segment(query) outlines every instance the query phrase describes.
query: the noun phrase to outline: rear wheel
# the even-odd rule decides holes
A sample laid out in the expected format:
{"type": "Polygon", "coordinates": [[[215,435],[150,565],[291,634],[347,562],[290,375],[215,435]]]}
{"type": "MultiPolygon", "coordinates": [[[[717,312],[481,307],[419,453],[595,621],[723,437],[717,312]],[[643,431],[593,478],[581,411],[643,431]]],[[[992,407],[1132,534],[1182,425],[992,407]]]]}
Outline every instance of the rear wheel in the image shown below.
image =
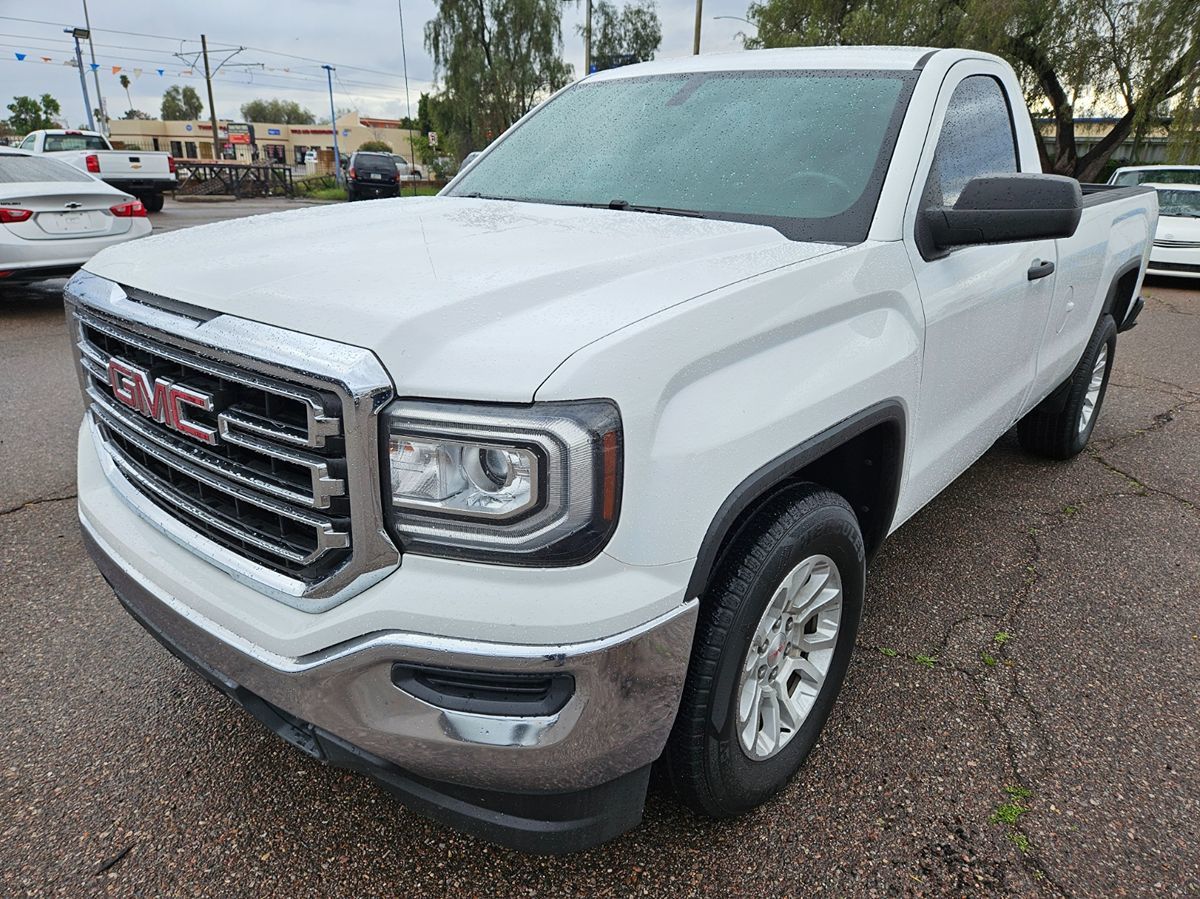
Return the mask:
{"type": "Polygon", "coordinates": [[[1117,330],[1113,318],[1106,314],[1101,317],[1070,379],[1063,387],[1066,392],[1065,400],[1054,395],[1032,410],[1018,423],[1018,438],[1023,448],[1032,453],[1056,460],[1066,460],[1080,453],[1087,444],[1094,429],[1106,391],[1115,356],[1117,330]]]}
{"type": "Polygon", "coordinates": [[[155,192],[140,195],[139,198],[148,212],[152,213],[161,211],[164,205],[164,198],[163,193],[155,192]]]}
{"type": "Polygon", "coordinates": [[[665,757],[671,781],[681,800],[698,812],[716,817],[732,816],[761,804],[785,786],[813,748],[839,692],[851,656],[861,612],[865,578],[865,551],[857,519],[844,498],[808,483],[770,501],[728,550],[703,601],[684,693],[665,757]]]}

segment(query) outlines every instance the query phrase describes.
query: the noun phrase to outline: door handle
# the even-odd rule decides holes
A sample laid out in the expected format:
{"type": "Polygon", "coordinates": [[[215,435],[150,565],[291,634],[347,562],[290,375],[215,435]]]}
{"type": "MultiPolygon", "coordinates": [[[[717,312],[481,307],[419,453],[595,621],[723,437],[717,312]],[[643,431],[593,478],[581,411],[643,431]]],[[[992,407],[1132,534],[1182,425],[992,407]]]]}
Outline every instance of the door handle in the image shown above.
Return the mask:
{"type": "Polygon", "coordinates": [[[1048,260],[1035,260],[1028,269],[1027,276],[1028,280],[1033,281],[1046,277],[1054,273],[1055,269],[1055,263],[1048,260]]]}

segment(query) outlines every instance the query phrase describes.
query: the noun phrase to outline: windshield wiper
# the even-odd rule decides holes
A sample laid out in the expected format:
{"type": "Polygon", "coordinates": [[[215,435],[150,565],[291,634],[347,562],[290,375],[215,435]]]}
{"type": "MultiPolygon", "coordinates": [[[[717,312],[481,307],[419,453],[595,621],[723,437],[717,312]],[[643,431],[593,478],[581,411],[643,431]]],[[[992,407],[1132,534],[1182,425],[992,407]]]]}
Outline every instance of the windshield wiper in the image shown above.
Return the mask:
{"type": "Polygon", "coordinates": [[[695,210],[658,206],[633,204],[621,199],[614,199],[607,204],[607,208],[616,210],[700,218],[707,217],[702,213],[695,210]]]}
{"type": "Polygon", "coordinates": [[[658,206],[630,204],[627,200],[615,199],[606,203],[598,202],[560,200],[527,199],[522,202],[533,202],[581,208],[604,209],[679,216],[699,218],[708,218],[704,213],[695,210],[658,206]]]}
{"type": "Polygon", "coordinates": [[[462,197],[555,205],[583,208],[604,209],[699,218],[708,218],[704,213],[694,210],[660,206],[632,204],[622,199],[615,199],[606,203],[535,198],[491,196],[476,192],[454,195],[462,197]]]}

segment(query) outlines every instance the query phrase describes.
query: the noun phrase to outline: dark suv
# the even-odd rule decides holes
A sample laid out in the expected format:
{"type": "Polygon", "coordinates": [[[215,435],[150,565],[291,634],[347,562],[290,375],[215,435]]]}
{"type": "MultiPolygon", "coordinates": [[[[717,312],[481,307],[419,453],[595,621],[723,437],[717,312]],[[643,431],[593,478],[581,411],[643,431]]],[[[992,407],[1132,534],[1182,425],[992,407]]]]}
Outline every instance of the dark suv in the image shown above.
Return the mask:
{"type": "Polygon", "coordinates": [[[399,183],[396,165],[390,154],[371,152],[355,152],[350,159],[347,174],[347,190],[348,200],[353,201],[366,198],[393,197],[398,195],[399,183]]]}

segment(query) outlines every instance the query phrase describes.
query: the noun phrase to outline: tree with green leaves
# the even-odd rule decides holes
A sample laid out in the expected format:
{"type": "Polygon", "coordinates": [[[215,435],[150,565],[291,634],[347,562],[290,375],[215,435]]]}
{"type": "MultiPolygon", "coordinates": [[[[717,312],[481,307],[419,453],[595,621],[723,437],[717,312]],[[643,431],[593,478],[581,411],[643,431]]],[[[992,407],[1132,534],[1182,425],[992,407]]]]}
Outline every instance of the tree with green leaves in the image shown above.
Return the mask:
{"type": "Polygon", "coordinates": [[[458,148],[465,152],[500,134],[550,92],[568,84],[573,70],[562,58],[561,3],[557,0],[437,0],[436,16],[425,25],[425,45],[434,58],[435,70],[443,85],[442,99],[453,108],[443,111],[458,148]]]}
{"type": "Polygon", "coordinates": [[[1128,138],[1145,132],[1168,107],[1178,126],[1196,120],[1195,110],[1200,100],[1200,20],[1194,0],[755,0],[747,13],[758,27],[758,34],[745,40],[749,48],[830,44],[900,44],[920,46],[959,46],[993,52],[1013,63],[1026,89],[1026,100],[1033,114],[1052,117],[1055,130],[1054,156],[1040,142],[1045,170],[1094,181],[1117,148],[1128,138]],[[1081,155],[1073,124],[1082,107],[1096,113],[1111,112],[1116,120],[1095,146],[1081,155]]]}
{"type": "Polygon", "coordinates": [[[151,120],[151,116],[143,111],[136,109],[128,109],[120,118],[123,120],[151,120]]]}
{"type": "Polygon", "coordinates": [[[309,125],[315,122],[314,114],[294,101],[277,99],[256,99],[243,104],[240,109],[244,121],[256,123],[279,123],[293,125],[309,125]]]}
{"type": "Polygon", "coordinates": [[[127,95],[127,100],[131,110],[133,107],[130,92],[131,79],[127,75],[122,73],[119,78],[119,83],[125,91],[127,95]]]}
{"type": "Polygon", "coordinates": [[[37,130],[57,128],[56,116],[61,113],[61,105],[52,95],[45,93],[38,100],[28,96],[16,96],[7,107],[10,112],[8,123],[15,133],[22,135],[37,130]]]}
{"type": "Polygon", "coordinates": [[[166,121],[187,121],[199,119],[203,113],[204,109],[203,104],[194,88],[187,86],[181,87],[175,84],[164,93],[161,106],[161,120],[166,121]]]}
{"type": "Polygon", "coordinates": [[[371,152],[393,153],[391,145],[384,141],[380,140],[366,140],[358,147],[358,151],[371,152]]]}
{"type": "MultiPolygon", "coordinates": [[[[597,71],[653,59],[662,41],[662,28],[654,0],[640,0],[628,4],[619,10],[610,0],[598,0],[593,9],[592,40],[592,62],[597,71]]],[[[585,36],[585,26],[579,25],[576,32],[585,36]]]]}

